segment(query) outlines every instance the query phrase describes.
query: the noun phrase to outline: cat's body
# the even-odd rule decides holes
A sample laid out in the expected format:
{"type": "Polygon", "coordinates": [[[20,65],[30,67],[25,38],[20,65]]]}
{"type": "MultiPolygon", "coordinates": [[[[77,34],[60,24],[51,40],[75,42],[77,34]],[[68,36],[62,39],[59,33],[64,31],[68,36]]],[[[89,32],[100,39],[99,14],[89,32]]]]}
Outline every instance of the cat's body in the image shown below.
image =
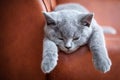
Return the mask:
{"type": "Polygon", "coordinates": [[[41,66],[42,70],[44,73],[48,73],[54,69],[57,64],[58,56],[58,51],[61,50],[68,54],[72,53],[73,52],[79,48],[81,46],[88,44],[92,53],[93,57],[93,61],[96,68],[97,69],[103,72],[106,72],[110,70],[111,62],[108,56],[105,44],[103,32],[101,28],[96,22],[93,17],[93,13],[89,13],[89,11],[82,6],[77,4],[64,4],[57,7],[56,8],[53,12],[44,12],[44,14],[46,18],[47,23],[44,30],[45,30],[45,36],[43,46],[43,58],[41,66]]]}

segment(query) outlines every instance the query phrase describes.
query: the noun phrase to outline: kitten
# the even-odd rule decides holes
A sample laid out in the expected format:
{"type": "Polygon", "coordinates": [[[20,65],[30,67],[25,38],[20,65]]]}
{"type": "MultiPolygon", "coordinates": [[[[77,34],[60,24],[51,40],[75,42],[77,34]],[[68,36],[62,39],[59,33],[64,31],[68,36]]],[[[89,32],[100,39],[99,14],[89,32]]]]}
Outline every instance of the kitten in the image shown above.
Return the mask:
{"type": "Polygon", "coordinates": [[[76,50],[81,46],[88,44],[93,56],[93,62],[94,64],[96,69],[101,71],[105,73],[106,72],[110,70],[111,65],[111,61],[109,58],[106,48],[103,32],[101,28],[97,23],[94,18],[94,14],[89,12],[89,11],[82,6],[78,4],[65,4],[57,6],[53,12],[43,12],[44,15],[46,19],[46,24],[44,29],[45,33],[45,35],[43,43],[43,59],[41,64],[41,68],[44,73],[49,73],[54,69],[57,64],[58,56],[58,50],[61,50],[68,54],[69,54],[75,51],[76,50]]]}

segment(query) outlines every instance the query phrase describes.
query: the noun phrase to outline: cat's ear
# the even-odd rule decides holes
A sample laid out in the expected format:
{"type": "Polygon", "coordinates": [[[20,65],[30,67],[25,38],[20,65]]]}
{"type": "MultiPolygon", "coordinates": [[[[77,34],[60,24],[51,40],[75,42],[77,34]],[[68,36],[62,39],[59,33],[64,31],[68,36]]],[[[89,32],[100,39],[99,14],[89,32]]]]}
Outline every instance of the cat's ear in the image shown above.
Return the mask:
{"type": "Polygon", "coordinates": [[[56,21],[54,16],[56,15],[52,12],[42,12],[44,15],[48,26],[49,25],[56,25],[56,21]]]}
{"type": "Polygon", "coordinates": [[[82,22],[83,25],[89,27],[90,27],[90,25],[92,21],[94,14],[92,13],[88,13],[90,14],[87,14],[83,17],[82,22]]]}

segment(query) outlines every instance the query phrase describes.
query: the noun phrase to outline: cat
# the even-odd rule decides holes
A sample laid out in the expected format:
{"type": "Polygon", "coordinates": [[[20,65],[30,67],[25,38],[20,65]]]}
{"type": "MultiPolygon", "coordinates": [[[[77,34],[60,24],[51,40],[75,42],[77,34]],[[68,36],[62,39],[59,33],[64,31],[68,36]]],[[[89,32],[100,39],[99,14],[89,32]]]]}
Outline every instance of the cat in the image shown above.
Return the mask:
{"type": "Polygon", "coordinates": [[[102,29],[97,23],[94,18],[94,14],[89,12],[88,10],[81,5],[79,4],[73,3],[75,4],[68,3],[70,4],[62,4],[57,6],[54,11],[50,12],[43,12],[44,15],[46,20],[46,24],[44,28],[45,36],[44,35],[43,46],[43,57],[41,65],[41,68],[44,73],[49,73],[56,67],[58,58],[58,51],[61,50],[65,52],[66,54],[70,54],[77,50],[80,46],[86,45],[87,43],[92,53],[93,61],[95,68],[100,71],[105,73],[109,71],[112,64],[110,58],[109,58],[105,43],[104,36],[102,29]]]}

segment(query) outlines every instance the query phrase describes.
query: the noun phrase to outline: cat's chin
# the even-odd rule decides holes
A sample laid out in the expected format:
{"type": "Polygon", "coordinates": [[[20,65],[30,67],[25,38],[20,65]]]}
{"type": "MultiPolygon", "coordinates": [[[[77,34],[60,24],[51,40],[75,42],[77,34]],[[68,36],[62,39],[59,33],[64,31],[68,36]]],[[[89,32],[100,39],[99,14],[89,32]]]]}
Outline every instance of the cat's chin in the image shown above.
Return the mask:
{"type": "Polygon", "coordinates": [[[67,50],[68,49],[64,50],[60,50],[62,51],[66,53],[66,54],[70,54],[76,51],[78,49],[67,50]]]}
{"type": "Polygon", "coordinates": [[[68,54],[70,54],[76,51],[79,47],[71,48],[72,49],[67,49],[63,47],[59,46],[59,49],[65,53],[68,54]]]}
{"type": "Polygon", "coordinates": [[[71,51],[67,50],[69,51],[64,51],[65,53],[70,54],[74,52],[75,51],[71,51]]]}

